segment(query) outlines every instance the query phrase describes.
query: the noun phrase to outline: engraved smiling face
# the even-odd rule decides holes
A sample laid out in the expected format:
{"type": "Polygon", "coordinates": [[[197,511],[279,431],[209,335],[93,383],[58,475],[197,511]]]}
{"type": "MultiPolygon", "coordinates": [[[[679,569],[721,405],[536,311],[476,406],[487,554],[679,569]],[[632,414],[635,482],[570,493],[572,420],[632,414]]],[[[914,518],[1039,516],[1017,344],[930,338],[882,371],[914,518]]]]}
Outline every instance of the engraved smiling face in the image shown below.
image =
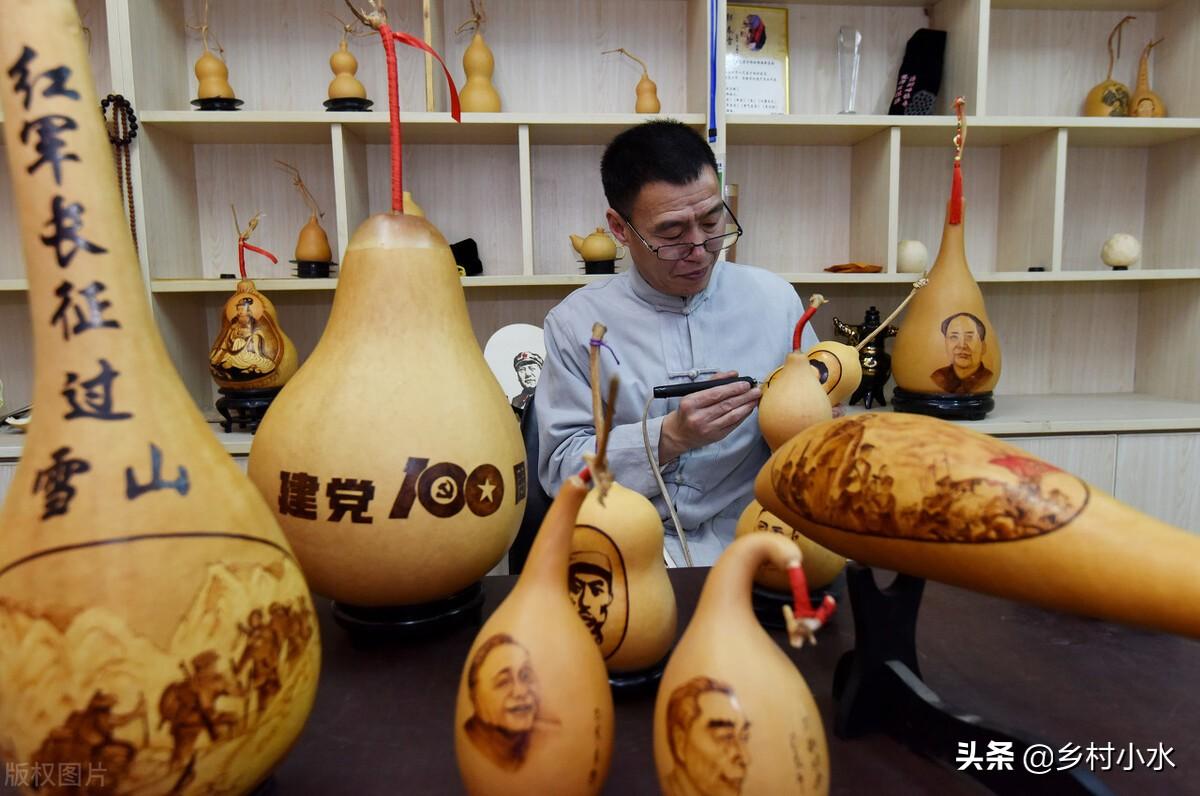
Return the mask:
{"type": "Polygon", "coordinates": [[[533,727],[538,708],[537,683],[528,652],[522,647],[514,643],[506,643],[495,647],[490,651],[480,667],[476,686],[472,694],[476,713],[480,720],[511,733],[529,732],[533,727]]]}

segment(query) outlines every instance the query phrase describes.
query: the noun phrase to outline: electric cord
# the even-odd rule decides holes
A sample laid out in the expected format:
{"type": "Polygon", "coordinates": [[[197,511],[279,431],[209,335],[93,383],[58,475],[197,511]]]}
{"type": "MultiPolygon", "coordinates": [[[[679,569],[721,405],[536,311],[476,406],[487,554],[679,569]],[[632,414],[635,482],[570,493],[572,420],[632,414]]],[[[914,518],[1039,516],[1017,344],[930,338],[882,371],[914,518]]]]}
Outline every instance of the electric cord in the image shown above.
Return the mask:
{"type": "MultiPolygon", "coordinates": [[[[648,415],[650,407],[656,396],[652,393],[645,405],[641,423],[643,439],[647,458],[669,512],[673,525],[682,547],[685,565],[689,567],[694,566],[692,560],[686,537],[679,520],[672,500],[668,492],[659,467],[656,454],[652,449],[648,432],[648,415]]],[[[663,553],[668,566],[675,567],[675,563],[671,558],[664,543],[663,553]]]]}

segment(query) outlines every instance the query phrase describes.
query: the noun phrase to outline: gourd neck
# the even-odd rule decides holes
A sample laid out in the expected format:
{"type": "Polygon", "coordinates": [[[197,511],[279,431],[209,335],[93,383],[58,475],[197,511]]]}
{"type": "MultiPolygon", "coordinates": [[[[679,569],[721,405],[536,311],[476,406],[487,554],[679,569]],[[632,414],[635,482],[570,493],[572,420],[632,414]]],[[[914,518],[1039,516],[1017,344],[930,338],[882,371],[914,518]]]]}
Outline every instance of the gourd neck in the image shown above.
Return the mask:
{"type": "Polygon", "coordinates": [[[762,564],[769,562],[785,572],[790,564],[800,562],[799,552],[787,541],[770,533],[755,533],[743,537],[724,551],[706,579],[694,616],[702,621],[713,621],[756,624],[750,598],[754,575],[762,564]]]}
{"type": "Polygon", "coordinates": [[[589,491],[588,487],[577,477],[572,476],[565,481],[546,514],[536,535],[526,561],[525,567],[516,587],[518,589],[550,587],[565,592],[567,584],[567,571],[572,539],[578,513],[589,491]]]}

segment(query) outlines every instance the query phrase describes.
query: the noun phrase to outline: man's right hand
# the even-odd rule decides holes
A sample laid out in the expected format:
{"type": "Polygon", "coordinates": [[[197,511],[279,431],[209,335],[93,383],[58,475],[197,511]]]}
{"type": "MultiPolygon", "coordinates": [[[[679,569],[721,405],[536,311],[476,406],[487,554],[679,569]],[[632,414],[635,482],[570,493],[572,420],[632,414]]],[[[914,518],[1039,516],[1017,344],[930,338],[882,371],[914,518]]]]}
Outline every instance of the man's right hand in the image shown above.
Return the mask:
{"type": "MultiPolygon", "coordinates": [[[[749,416],[762,396],[760,387],[751,387],[747,382],[735,382],[694,393],[683,398],[677,409],[667,414],[662,423],[659,444],[659,464],[665,464],[678,458],[682,453],[721,440],[749,416]]],[[[713,379],[738,376],[735,370],[716,374],[713,379]]]]}

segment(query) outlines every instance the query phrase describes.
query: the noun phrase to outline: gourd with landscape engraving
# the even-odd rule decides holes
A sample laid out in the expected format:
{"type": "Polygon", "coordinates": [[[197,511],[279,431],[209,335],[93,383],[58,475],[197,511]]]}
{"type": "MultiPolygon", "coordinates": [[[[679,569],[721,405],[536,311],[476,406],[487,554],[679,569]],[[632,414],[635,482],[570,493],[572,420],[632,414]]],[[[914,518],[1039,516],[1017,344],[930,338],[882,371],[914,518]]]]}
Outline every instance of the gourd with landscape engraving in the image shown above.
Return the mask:
{"type": "Polygon", "coordinates": [[[155,325],[119,194],[110,144],[98,106],[80,23],[72,0],[9,0],[0,34],[5,146],[28,278],[34,342],[34,395],[40,423],[31,427],[0,517],[0,755],[11,766],[63,776],[74,770],[91,793],[248,793],[264,781],[299,736],[313,703],[321,665],[317,621],[303,574],[268,507],[216,439],[172,366],[155,325]],[[39,142],[60,141],[61,150],[45,149],[39,142]]]}

